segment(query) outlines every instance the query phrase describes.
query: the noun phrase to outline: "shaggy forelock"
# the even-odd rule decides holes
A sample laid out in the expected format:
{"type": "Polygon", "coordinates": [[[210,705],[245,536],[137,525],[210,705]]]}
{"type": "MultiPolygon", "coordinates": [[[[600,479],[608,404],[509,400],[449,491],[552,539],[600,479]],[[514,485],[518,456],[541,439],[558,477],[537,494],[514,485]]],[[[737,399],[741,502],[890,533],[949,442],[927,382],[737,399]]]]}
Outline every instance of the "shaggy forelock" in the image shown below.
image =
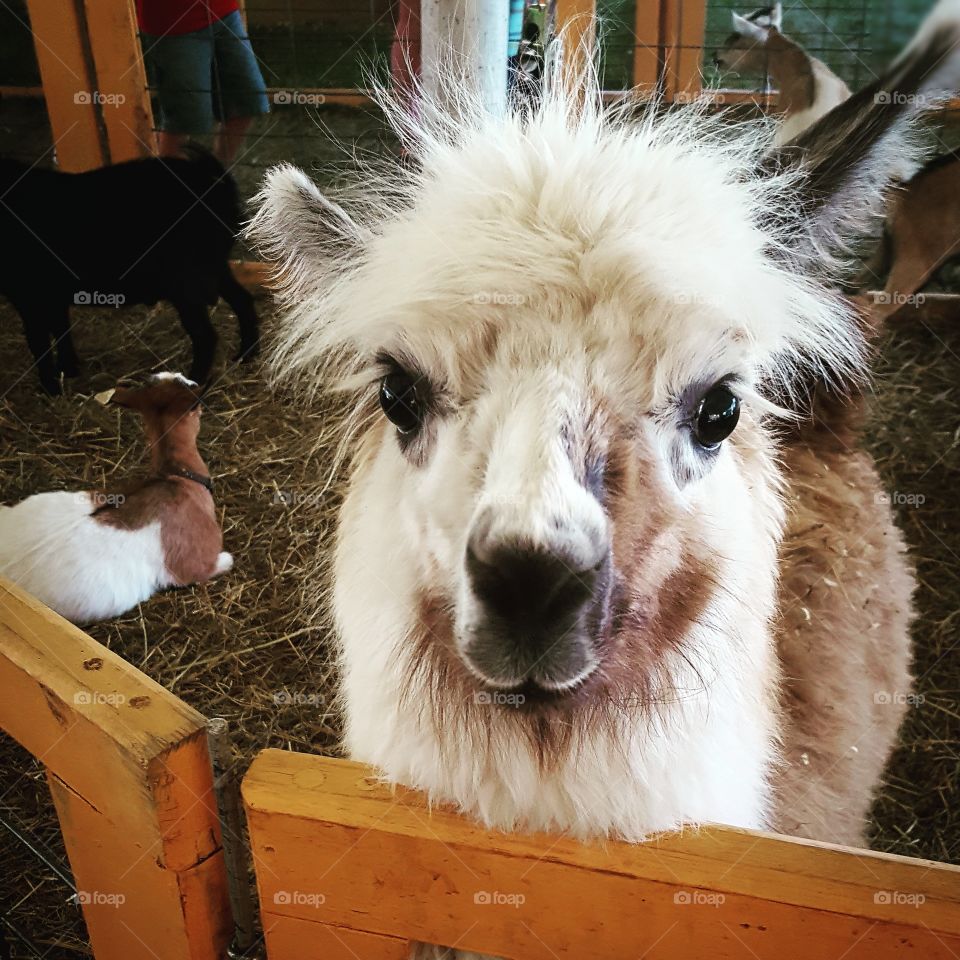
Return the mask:
{"type": "Polygon", "coordinates": [[[768,126],[727,124],[694,108],[629,120],[624,111],[602,111],[588,95],[575,98],[556,85],[535,112],[521,110],[496,120],[465,98],[453,117],[423,100],[415,118],[385,98],[388,115],[417,160],[417,171],[362,169],[354,185],[328,201],[302,173],[286,165],[270,171],[251,232],[268,257],[278,264],[278,293],[287,316],[273,357],[279,374],[309,372],[308,385],[334,381],[360,385],[378,352],[398,346],[450,373],[479,332],[533,337],[542,325],[564,326],[571,337],[601,339],[619,349],[652,351],[659,374],[672,380],[696,374],[699,356],[732,350],[758,381],[775,380],[781,398],[809,370],[855,376],[863,360],[860,339],[848,309],[834,293],[812,281],[780,239],[799,216],[795,171],[764,172],[761,158],[769,145],[768,126]]]}

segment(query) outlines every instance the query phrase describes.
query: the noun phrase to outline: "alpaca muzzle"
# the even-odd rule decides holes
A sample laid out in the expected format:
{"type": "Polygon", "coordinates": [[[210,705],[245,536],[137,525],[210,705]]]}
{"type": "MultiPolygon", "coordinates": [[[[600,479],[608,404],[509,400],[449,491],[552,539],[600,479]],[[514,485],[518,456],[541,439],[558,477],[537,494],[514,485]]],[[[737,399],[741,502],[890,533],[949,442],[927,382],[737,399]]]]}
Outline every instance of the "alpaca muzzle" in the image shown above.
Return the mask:
{"type": "Polygon", "coordinates": [[[576,556],[567,544],[541,545],[516,540],[492,544],[469,543],[466,556],[466,569],[477,612],[475,618],[461,638],[460,651],[470,670],[491,688],[514,689],[528,685],[556,694],[573,690],[596,670],[601,661],[601,637],[609,615],[612,575],[610,544],[602,544],[590,557],[576,556]]]}

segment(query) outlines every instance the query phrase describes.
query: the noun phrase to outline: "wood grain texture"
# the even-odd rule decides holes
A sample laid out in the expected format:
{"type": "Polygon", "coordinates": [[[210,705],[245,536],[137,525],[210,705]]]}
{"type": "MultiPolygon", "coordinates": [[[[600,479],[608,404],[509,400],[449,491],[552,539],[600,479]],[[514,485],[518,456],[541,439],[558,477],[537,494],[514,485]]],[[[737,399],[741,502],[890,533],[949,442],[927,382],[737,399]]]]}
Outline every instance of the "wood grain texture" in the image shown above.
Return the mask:
{"type": "MultiPolygon", "coordinates": [[[[389,937],[445,944],[523,960],[709,957],[765,960],[918,956],[948,958],[960,952],[960,868],[719,827],[657,837],[639,846],[612,842],[583,844],[561,837],[487,832],[448,809],[429,806],[419,793],[378,783],[367,768],[350,762],[265,750],[250,768],[243,788],[264,919],[284,918],[389,937]]],[[[280,950],[271,952],[271,960],[289,960],[280,950]]]]}
{"type": "Polygon", "coordinates": [[[115,163],[155,154],[157,149],[153,118],[144,63],[139,40],[134,0],[84,0],[89,44],[95,70],[97,90],[104,99],[100,109],[106,134],[110,162],[115,163]]]}
{"type": "Polygon", "coordinates": [[[97,960],[128,960],[139,957],[167,960],[214,960],[222,955],[232,933],[219,827],[203,717],[115,654],[0,577],[0,726],[45,765],[72,870],[97,960]]]}
{"type": "Polygon", "coordinates": [[[85,26],[82,0],[27,0],[31,28],[56,155],[59,168],[68,172],[80,172],[101,166],[109,160],[106,143],[101,134],[96,106],[92,100],[97,87],[94,72],[84,47],[85,26]]]}

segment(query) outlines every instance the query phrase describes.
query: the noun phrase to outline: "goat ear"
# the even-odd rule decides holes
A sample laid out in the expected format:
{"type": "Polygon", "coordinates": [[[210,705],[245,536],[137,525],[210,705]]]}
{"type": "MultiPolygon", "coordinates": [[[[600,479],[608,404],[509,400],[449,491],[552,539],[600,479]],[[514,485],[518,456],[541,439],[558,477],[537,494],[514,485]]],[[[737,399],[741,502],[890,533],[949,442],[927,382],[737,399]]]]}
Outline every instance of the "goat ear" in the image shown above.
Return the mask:
{"type": "Polygon", "coordinates": [[[358,245],[365,239],[363,230],[340,205],[324,196],[313,181],[301,169],[289,164],[283,164],[268,171],[263,188],[254,200],[259,208],[247,230],[247,235],[268,259],[287,269],[296,269],[327,257],[343,245],[358,245]]]}
{"type": "Polygon", "coordinates": [[[763,27],[759,26],[748,19],[739,15],[735,12],[732,12],[733,30],[739,35],[759,41],[765,41],[767,34],[767,30],[763,27]]]}
{"type": "Polygon", "coordinates": [[[140,391],[124,387],[118,387],[114,389],[97,395],[98,400],[103,397],[102,403],[117,405],[126,408],[136,408],[138,404],[139,400],[140,391]]]}
{"type": "Polygon", "coordinates": [[[770,25],[778,31],[782,31],[782,4],[779,1],[772,6],[770,14],[770,25]]]}

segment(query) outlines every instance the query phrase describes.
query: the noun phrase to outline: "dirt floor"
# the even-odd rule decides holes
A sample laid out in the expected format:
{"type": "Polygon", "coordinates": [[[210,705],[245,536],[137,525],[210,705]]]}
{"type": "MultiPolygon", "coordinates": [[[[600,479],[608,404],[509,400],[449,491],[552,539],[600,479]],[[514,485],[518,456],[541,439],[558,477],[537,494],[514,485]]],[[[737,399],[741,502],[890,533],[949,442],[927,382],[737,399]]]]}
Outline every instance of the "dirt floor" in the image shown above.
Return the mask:
{"type": "MultiPolygon", "coordinates": [[[[337,415],[332,405],[308,408],[268,389],[258,364],[243,368],[223,364],[206,404],[200,442],[215,482],[226,544],[237,562],[231,574],[204,587],[161,594],[124,618],[91,628],[91,634],[205,714],[229,719],[241,766],[264,746],[326,752],[335,750],[339,731],[331,700],[335,684],[323,625],[307,615],[312,557],[328,548],[338,499],[334,489],[317,496],[329,474],[331,426],[337,415]]],[[[918,618],[915,630],[918,704],[911,712],[875,811],[875,848],[960,863],[960,522],[955,483],[960,465],[960,317],[956,327],[899,327],[888,334],[881,346],[868,441],[879,460],[919,569],[918,618]]],[[[39,396],[17,317],[4,301],[0,306],[0,502],[11,503],[42,490],[95,486],[135,473],[143,452],[141,432],[133,415],[94,403],[92,395],[125,377],[188,365],[188,345],[171,310],[75,311],[73,328],[85,371],[62,399],[39,396]]],[[[55,960],[88,953],[80,911],[68,901],[70,888],[0,826],[0,911],[46,956],[55,960]]],[[[41,769],[14,744],[0,739],[0,819],[30,834],[56,864],[65,861],[41,769]]],[[[279,110],[238,171],[244,196],[254,192],[262,167],[289,153],[322,180],[333,177],[342,151],[327,146],[312,118],[309,138],[301,137],[304,117],[279,110]]],[[[321,119],[357,150],[384,148],[382,124],[373,112],[326,112],[321,119]]],[[[233,316],[222,306],[215,314],[224,356],[232,355],[237,340],[233,316]]],[[[269,301],[259,303],[267,341],[274,322],[269,301]]],[[[2,116],[13,127],[25,118],[7,111],[2,116]]],[[[13,956],[36,956],[12,941],[13,956]]]]}

